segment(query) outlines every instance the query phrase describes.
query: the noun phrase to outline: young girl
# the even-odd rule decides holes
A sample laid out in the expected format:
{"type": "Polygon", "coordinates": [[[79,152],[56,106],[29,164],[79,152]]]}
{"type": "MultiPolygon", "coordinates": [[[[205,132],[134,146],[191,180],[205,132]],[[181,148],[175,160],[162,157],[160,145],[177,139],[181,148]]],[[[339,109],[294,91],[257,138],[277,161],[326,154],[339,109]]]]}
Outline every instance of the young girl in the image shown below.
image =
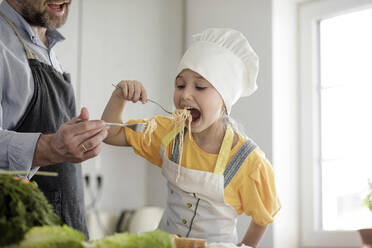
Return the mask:
{"type": "MultiPolygon", "coordinates": [[[[236,225],[238,215],[244,213],[253,219],[241,243],[256,247],[266,228],[280,208],[280,204],[276,194],[273,172],[270,164],[263,153],[252,140],[248,139],[232,126],[230,115],[232,105],[241,97],[250,95],[257,89],[256,82],[258,70],[258,58],[246,39],[240,32],[229,29],[208,29],[194,37],[194,42],[186,52],[180,62],[175,80],[174,101],[176,109],[188,109],[192,117],[191,124],[187,121],[184,135],[180,136],[173,118],[162,116],[153,117],[157,125],[152,134],[145,135],[134,128],[111,127],[105,143],[120,146],[131,146],[136,153],[159,167],[167,180],[168,192],[167,206],[159,226],[162,230],[184,237],[205,239],[209,242],[238,242],[236,225]]],[[[146,90],[139,81],[121,81],[113,93],[104,111],[102,119],[108,122],[121,122],[122,112],[127,101],[147,103],[146,90]]],[[[128,125],[147,121],[146,120],[127,121],[128,125]]]]}

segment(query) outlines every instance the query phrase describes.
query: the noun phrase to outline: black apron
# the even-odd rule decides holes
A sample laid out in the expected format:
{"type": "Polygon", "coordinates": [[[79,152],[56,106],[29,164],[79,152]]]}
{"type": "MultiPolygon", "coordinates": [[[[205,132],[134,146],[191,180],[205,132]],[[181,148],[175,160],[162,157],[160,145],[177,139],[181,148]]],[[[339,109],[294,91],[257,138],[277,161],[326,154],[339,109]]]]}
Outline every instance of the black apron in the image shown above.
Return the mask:
{"type": "MultiPolygon", "coordinates": [[[[26,45],[14,25],[1,13],[0,13],[8,22],[15,32],[23,45],[26,52],[29,64],[34,80],[34,92],[30,103],[27,108],[25,113],[17,125],[14,131],[25,133],[29,132],[33,133],[37,132],[46,133],[55,133],[61,125],[72,118],[76,115],[75,99],[72,85],[68,74],[62,74],[49,65],[40,62],[26,45]]],[[[62,220],[66,224],[84,233],[88,240],[88,232],[86,222],[85,207],[81,164],[67,163],[60,163],[39,168],[39,171],[57,172],[59,177],[34,176],[31,181],[36,181],[38,185],[54,208],[55,212],[62,220]]]]}

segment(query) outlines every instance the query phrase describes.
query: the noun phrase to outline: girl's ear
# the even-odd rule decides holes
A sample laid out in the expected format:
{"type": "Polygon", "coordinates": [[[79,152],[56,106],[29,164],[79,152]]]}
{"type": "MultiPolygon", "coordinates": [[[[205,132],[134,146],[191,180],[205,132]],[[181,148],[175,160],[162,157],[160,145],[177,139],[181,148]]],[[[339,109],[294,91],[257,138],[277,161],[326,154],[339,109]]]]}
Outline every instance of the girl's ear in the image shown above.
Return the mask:
{"type": "Polygon", "coordinates": [[[221,114],[222,116],[227,115],[227,112],[225,104],[224,103],[221,107],[221,114]]]}

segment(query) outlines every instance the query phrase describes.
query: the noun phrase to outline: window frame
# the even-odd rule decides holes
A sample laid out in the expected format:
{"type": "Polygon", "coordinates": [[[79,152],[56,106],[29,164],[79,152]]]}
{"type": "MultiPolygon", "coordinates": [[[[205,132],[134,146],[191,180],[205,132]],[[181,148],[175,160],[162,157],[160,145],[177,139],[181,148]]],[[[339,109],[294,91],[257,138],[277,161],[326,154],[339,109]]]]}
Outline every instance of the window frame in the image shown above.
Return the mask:
{"type": "Polygon", "coordinates": [[[300,112],[300,160],[301,170],[300,174],[301,186],[301,247],[360,247],[360,242],[359,234],[355,231],[325,231],[321,230],[321,199],[320,136],[320,73],[319,50],[319,24],[320,20],[372,7],[372,2],[368,0],[325,0],[321,1],[309,1],[298,4],[299,36],[299,74],[300,90],[299,94],[300,112]]]}

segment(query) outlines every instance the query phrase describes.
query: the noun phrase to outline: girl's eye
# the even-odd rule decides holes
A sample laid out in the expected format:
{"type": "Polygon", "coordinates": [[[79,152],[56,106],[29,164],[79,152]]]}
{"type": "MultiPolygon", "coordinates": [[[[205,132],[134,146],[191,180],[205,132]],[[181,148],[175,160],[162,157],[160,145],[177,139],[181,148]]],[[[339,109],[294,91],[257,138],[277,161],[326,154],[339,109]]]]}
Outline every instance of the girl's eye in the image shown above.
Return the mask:
{"type": "Polygon", "coordinates": [[[199,90],[203,90],[207,88],[207,87],[196,86],[196,89],[199,90]]]}
{"type": "Polygon", "coordinates": [[[183,85],[176,85],[177,90],[178,89],[182,89],[186,87],[183,85]]]}

